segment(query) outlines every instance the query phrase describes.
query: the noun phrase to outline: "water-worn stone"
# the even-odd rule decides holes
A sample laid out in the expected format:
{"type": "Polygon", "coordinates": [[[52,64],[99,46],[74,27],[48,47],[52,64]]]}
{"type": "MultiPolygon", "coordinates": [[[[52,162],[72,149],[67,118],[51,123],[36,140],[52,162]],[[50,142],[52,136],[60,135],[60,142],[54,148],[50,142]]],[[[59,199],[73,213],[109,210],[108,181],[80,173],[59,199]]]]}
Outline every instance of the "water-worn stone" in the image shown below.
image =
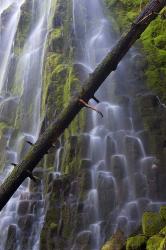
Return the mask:
{"type": "Polygon", "coordinates": [[[127,159],[129,163],[130,171],[130,173],[132,173],[138,170],[138,165],[137,167],[138,162],[141,158],[143,155],[143,154],[140,143],[141,143],[137,137],[131,136],[125,136],[124,144],[125,148],[125,152],[127,159]]]}
{"type": "Polygon", "coordinates": [[[23,216],[19,217],[18,222],[18,224],[21,230],[25,232],[23,233],[29,234],[31,231],[34,220],[34,216],[30,214],[26,216],[23,216]]]}
{"type": "Polygon", "coordinates": [[[134,176],[134,180],[135,194],[137,198],[146,197],[148,191],[147,188],[148,188],[147,185],[146,177],[142,174],[140,173],[136,173],[134,176]]]}
{"type": "Polygon", "coordinates": [[[147,237],[146,237],[142,235],[136,235],[138,236],[131,237],[127,239],[126,250],[146,250],[146,245],[147,237]]]}
{"type": "Polygon", "coordinates": [[[115,155],[116,149],[115,142],[113,138],[112,137],[108,135],[106,138],[106,152],[105,156],[106,154],[106,160],[105,158],[106,162],[106,165],[109,166],[110,166],[111,161],[111,157],[114,153],[115,155]]]}
{"type": "Polygon", "coordinates": [[[40,192],[33,192],[35,193],[30,193],[30,194],[29,198],[33,200],[42,200],[42,193],[40,192]]]}
{"type": "Polygon", "coordinates": [[[16,225],[12,224],[11,224],[8,229],[7,234],[7,238],[6,242],[5,247],[6,250],[11,250],[16,249],[17,243],[16,245],[17,239],[17,230],[16,225]]]}
{"type": "Polygon", "coordinates": [[[81,172],[81,187],[82,191],[87,190],[89,190],[91,187],[91,182],[92,178],[91,174],[92,176],[90,169],[84,168],[81,172]]]}
{"type": "Polygon", "coordinates": [[[115,184],[112,176],[105,172],[99,172],[99,174],[97,180],[97,185],[99,204],[102,216],[105,218],[106,218],[111,211],[115,208],[116,204],[116,199],[115,184]]]}
{"type": "Polygon", "coordinates": [[[80,167],[81,171],[86,169],[90,169],[90,168],[92,164],[91,160],[89,159],[82,159],[80,163],[80,167]]]}
{"type": "Polygon", "coordinates": [[[151,237],[150,237],[148,241],[147,242],[146,250],[160,250],[160,244],[162,243],[163,239],[164,238],[159,235],[155,235],[151,237]]]}
{"type": "Polygon", "coordinates": [[[89,134],[81,134],[79,140],[80,138],[80,146],[79,144],[80,148],[80,154],[82,158],[88,158],[89,156],[89,152],[88,150],[90,142],[90,138],[89,134]]]}
{"type": "Polygon", "coordinates": [[[17,211],[18,215],[22,216],[28,213],[29,207],[29,201],[27,200],[22,200],[21,202],[20,200],[17,211]]]}
{"type": "Polygon", "coordinates": [[[118,216],[117,219],[117,228],[125,232],[127,231],[128,227],[128,218],[125,216],[118,216]]]}
{"type": "Polygon", "coordinates": [[[124,178],[126,174],[125,167],[125,160],[123,155],[113,155],[111,158],[111,163],[110,170],[112,171],[113,175],[116,179],[120,179],[124,178]]]}
{"type": "Polygon", "coordinates": [[[142,221],[142,227],[143,233],[147,236],[151,236],[157,233],[159,233],[159,231],[163,228],[164,224],[164,223],[161,217],[158,213],[150,212],[146,212],[143,214],[142,221]]]}

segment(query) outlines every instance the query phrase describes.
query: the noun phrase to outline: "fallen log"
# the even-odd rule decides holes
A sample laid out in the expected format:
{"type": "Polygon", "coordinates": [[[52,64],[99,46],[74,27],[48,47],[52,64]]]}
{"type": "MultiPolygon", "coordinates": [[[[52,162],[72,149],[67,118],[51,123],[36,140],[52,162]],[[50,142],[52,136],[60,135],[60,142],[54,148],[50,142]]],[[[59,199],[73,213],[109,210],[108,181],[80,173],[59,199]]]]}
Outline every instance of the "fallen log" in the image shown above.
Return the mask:
{"type": "Polygon", "coordinates": [[[164,8],[166,4],[166,0],[151,0],[145,7],[141,13],[132,24],[128,32],[123,35],[112,50],[108,53],[104,60],[97,66],[93,73],[89,75],[89,78],[85,81],[81,90],[71,101],[66,108],[62,111],[58,117],[46,130],[39,138],[36,143],[32,146],[30,150],[24,158],[21,163],[17,164],[14,169],[10,174],[4,181],[0,188],[0,210],[3,208],[10,198],[21,184],[27,177],[34,179],[32,172],[35,167],[43,157],[54,144],[58,138],[70,124],[75,117],[84,106],[83,103],[87,103],[91,97],[95,99],[94,95],[96,91],[112,71],[116,70],[118,64],[133,44],[138,39],[149,24],[153,20],[157,17],[159,12],[164,8]],[[81,99],[84,102],[80,102],[81,99]]]}

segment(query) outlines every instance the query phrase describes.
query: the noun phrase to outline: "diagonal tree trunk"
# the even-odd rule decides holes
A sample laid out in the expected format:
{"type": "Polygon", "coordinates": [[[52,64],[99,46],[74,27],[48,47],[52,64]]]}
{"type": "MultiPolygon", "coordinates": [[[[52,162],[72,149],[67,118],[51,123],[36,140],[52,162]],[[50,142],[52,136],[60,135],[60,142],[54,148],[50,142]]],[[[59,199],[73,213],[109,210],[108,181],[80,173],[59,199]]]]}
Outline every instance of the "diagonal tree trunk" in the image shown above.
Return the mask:
{"type": "Polygon", "coordinates": [[[166,4],[166,0],[151,0],[145,7],[144,9],[131,26],[127,33],[123,35],[113,49],[109,52],[105,58],[97,67],[94,71],[84,83],[82,89],[71,101],[68,105],[61,113],[58,117],[46,130],[40,137],[24,158],[21,163],[17,165],[1,186],[0,189],[0,210],[3,208],[10,198],[25,179],[29,177],[33,179],[32,172],[35,167],[47,152],[51,148],[58,138],[64,131],[83,107],[83,102],[79,100],[87,102],[92,98],[99,87],[112,71],[116,70],[118,64],[136,40],[140,37],[143,32],[153,19],[155,19],[160,11],[164,8],[166,4]]]}

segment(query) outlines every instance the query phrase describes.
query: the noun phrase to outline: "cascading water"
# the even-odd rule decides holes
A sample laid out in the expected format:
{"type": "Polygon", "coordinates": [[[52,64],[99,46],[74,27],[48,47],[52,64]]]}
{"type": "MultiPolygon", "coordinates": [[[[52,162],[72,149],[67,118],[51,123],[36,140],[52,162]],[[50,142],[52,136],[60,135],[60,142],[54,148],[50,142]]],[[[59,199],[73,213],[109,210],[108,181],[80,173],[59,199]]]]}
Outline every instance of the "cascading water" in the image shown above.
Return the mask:
{"type": "MultiPolygon", "coordinates": [[[[1,138],[4,144],[4,168],[0,178],[2,180],[9,174],[13,167],[11,163],[17,164],[30,147],[26,141],[35,142],[39,135],[41,123],[40,108],[42,80],[42,71],[46,40],[49,26],[49,22],[51,7],[51,0],[36,1],[16,0],[2,0],[0,3],[0,42],[1,46],[0,51],[0,92],[1,96],[0,105],[0,121],[9,123],[9,128],[1,138]],[[24,20],[21,20],[22,11],[26,11],[28,7],[29,17],[28,23],[29,30],[21,48],[17,48],[20,54],[16,56],[14,51],[16,46],[19,47],[16,43],[17,33],[24,20]]],[[[0,215],[0,250],[8,249],[27,250],[33,249],[35,250],[39,248],[39,240],[43,217],[43,206],[42,183],[36,186],[30,181],[26,180],[9,201],[7,205],[2,211],[0,215]]],[[[35,174],[42,175],[42,171],[38,168],[35,174]]]]}
{"type": "MultiPolygon", "coordinates": [[[[132,114],[132,98],[133,84],[130,92],[128,88],[130,82],[135,82],[134,75],[127,73],[135,54],[135,50],[131,50],[130,54],[118,67],[117,72],[112,74],[96,94],[97,98],[101,101],[97,108],[103,113],[104,118],[93,112],[89,112],[87,116],[87,131],[82,136],[90,139],[85,160],[89,165],[90,177],[90,186],[83,204],[79,204],[81,212],[83,206],[83,225],[78,233],[76,241],[73,245],[72,250],[80,250],[77,246],[77,239],[86,236],[91,238],[91,250],[99,250],[104,240],[119,228],[128,234],[138,227],[142,212],[146,209],[156,210],[159,205],[156,182],[157,174],[154,156],[147,156],[142,142],[139,136],[141,132],[134,129],[132,114]]],[[[42,71],[46,40],[49,26],[48,21],[51,9],[51,0],[1,0],[0,6],[0,126],[8,124],[0,138],[0,162],[3,167],[0,177],[1,182],[12,170],[11,162],[15,163],[19,162],[30,146],[25,141],[35,142],[39,135],[41,123],[40,110],[42,71]],[[22,29],[26,31],[22,38],[19,32],[22,11],[25,15],[29,26],[22,29]],[[26,17],[26,8],[30,14],[26,17]]],[[[36,186],[30,181],[26,180],[13,196],[0,214],[0,250],[14,249],[19,250],[39,250],[39,239],[44,215],[43,184],[36,186]]],[[[105,17],[103,5],[99,0],[73,0],[73,33],[76,43],[76,64],[84,73],[84,79],[90,74],[115,43],[116,38],[110,23],[105,17]]],[[[59,179],[63,148],[62,142],[55,154],[55,178],[59,179]]],[[[58,230],[59,238],[63,227],[63,217],[61,213],[58,230]]],[[[39,176],[43,174],[41,169],[37,167],[36,172],[39,176]]],[[[73,206],[72,194],[69,198],[73,206]]]]}
{"type": "MultiPolygon", "coordinates": [[[[156,209],[161,204],[158,202],[154,202],[157,198],[157,188],[155,180],[157,174],[156,169],[153,165],[155,157],[146,155],[143,144],[139,136],[139,131],[135,131],[133,127],[132,108],[132,98],[128,83],[136,81],[133,74],[128,74],[128,68],[132,67],[132,62],[131,60],[136,52],[132,49],[128,57],[123,60],[119,65],[117,71],[110,76],[96,94],[97,98],[102,102],[96,106],[104,115],[103,120],[96,112],[89,112],[87,122],[89,125],[88,131],[85,135],[90,137],[87,155],[88,160],[91,162],[90,168],[91,174],[91,187],[84,202],[85,225],[82,230],[78,234],[77,238],[88,233],[91,235],[91,249],[95,250],[99,250],[105,238],[119,228],[127,235],[134,231],[138,226],[142,213],[146,209],[156,209]]],[[[76,60],[75,64],[84,72],[84,79],[88,76],[107,53],[114,44],[116,40],[111,24],[105,17],[103,5],[100,0],[87,1],[73,0],[73,26],[76,45],[76,60]]],[[[73,250],[77,249],[77,243],[74,243],[73,250]]]]}

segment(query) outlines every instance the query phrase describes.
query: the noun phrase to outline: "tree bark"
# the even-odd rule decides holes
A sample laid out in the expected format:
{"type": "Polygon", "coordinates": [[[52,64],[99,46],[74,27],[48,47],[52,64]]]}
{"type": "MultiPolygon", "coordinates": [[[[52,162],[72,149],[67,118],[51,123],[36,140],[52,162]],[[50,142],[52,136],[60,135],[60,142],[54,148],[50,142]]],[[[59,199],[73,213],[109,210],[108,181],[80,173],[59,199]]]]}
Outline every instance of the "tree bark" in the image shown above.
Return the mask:
{"type": "Polygon", "coordinates": [[[140,37],[143,32],[153,19],[155,19],[158,13],[163,9],[166,4],[166,0],[151,0],[145,7],[141,13],[132,24],[128,32],[122,36],[113,49],[107,55],[103,61],[98,65],[94,71],[84,83],[82,89],[71,101],[68,105],[61,113],[58,117],[46,130],[39,138],[24,158],[21,163],[17,165],[1,186],[0,189],[0,210],[2,209],[14,193],[24,180],[28,177],[35,167],[56,141],[58,138],[64,131],[83,107],[83,104],[78,100],[81,99],[87,102],[93,97],[96,91],[112,71],[116,70],[118,64],[136,40],[140,37]]]}

